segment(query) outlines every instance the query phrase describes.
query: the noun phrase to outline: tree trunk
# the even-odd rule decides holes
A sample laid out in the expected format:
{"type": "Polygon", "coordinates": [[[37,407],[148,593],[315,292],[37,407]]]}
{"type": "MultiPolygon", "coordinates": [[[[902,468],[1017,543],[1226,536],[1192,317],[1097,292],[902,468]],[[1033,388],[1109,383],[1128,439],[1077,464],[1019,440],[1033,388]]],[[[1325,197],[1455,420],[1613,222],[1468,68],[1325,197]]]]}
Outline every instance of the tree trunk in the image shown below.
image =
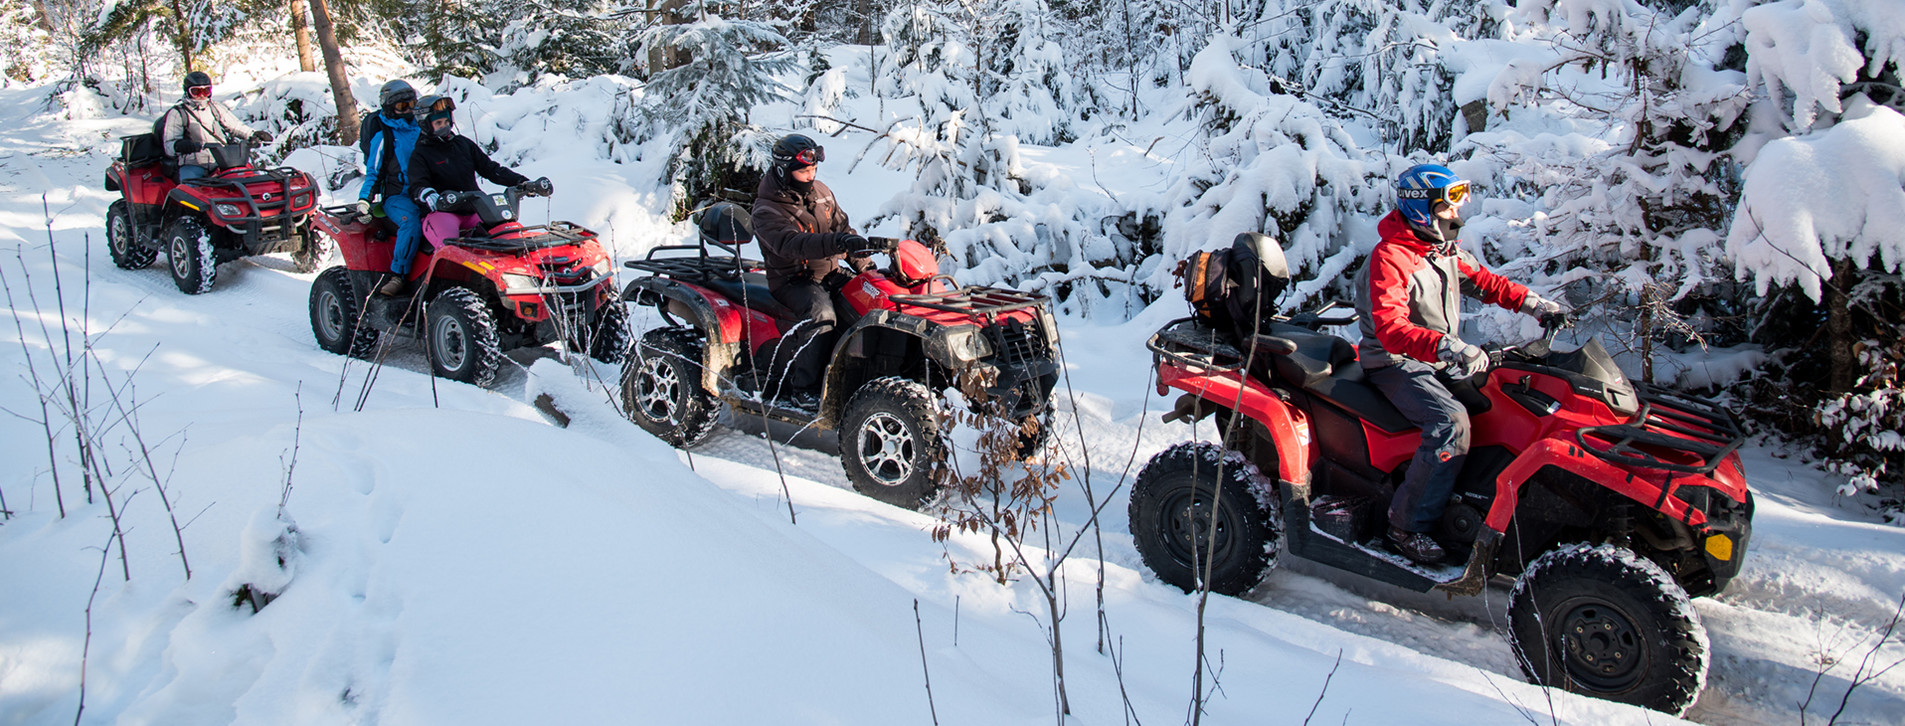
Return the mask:
{"type": "MultiPolygon", "coordinates": [[[[650,0],[651,18],[650,22],[665,25],[680,25],[690,22],[687,14],[683,12],[687,4],[687,0],[650,0]]],[[[650,75],[681,66],[689,60],[688,54],[673,47],[651,48],[648,55],[648,71],[650,75]]]]}
{"type": "Polygon", "coordinates": [[[1825,302],[1828,308],[1827,341],[1830,366],[1829,391],[1836,394],[1850,392],[1860,374],[1855,358],[1851,307],[1847,292],[1854,285],[1857,271],[1849,258],[1831,259],[1832,276],[1825,286],[1826,290],[1825,302]]]}
{"type": "Polygon", "coordinates": [[[171,4],[174,16],[174,20],[178,28],[178,34],[175,42],[181,57],[184,72],[195,70],[194,45],[192,27],[188,20],[189,16],[181,0],[172,0],[171,4]]]}
{"type": "Polygon", "coordinates": [[[299,62],[301,71],[308,72],[317,70],[317,66],[310,29],[306,16],[306,6],[298,0],[288,0],[288,11],[297,49],[299,62]]]}
{"type": "Polygon", "coordinates": [[[328,6],[327,0],[308,0],[337,109],[337,128],[338,144],[346,146],[355,146],[358,140],[359,120],[356,101],[350,90],[347,72],[336,37],[328,6]]]}

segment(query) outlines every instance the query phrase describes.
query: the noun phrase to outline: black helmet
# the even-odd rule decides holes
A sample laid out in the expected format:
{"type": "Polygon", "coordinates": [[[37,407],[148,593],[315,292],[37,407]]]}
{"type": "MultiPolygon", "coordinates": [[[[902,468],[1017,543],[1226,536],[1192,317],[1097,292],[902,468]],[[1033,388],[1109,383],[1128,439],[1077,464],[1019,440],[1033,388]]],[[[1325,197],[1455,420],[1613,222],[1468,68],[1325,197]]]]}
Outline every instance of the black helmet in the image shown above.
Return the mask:
{"type": "Polygon", "coordinates": [[[208,74],[202,71],[191,71],[185,75],[182,84],[182,89],[189,93],[189,89],[196,87],[210,87],[212,84],[212,80],[208,74]]]}
{"type": "MultiPolygon", "coordinates": [[[[415,111],[417,123],[427,135],[432,133],[431,125],[434,120],[440,118],[453,119],[453,115],[456,105],[451,97],[440,95],[424,96],[419,102],[415,111]]],[[[455,133],[453,124],[444,130],[440,136],[447,139],[455,133]]]]}
{"type": "Polygon", "coordinates": [[[411,104],[416,103],[417,95],[413,87],[402,79],[394,79],[385,83],[381,88],[379,94],[379,104],[385,114],[393,117],[412,112],[411,108],[395,108],[398,104],[407,102],[411,104]]]}
{"type": "Polygon", "coordinates": [[[779,140],[772,149],[772,155],[775,167],[781,172],[812,166],[825,159],[824,149],[812,139],[802,134],[790,134],[779,140]]]}

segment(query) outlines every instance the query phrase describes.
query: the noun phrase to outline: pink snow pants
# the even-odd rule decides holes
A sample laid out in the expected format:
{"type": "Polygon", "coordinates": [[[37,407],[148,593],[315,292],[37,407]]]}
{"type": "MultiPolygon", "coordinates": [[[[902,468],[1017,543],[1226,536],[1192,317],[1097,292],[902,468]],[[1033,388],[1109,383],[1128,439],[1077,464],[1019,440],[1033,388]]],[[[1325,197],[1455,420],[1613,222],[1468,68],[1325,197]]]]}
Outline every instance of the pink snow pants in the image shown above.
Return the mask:
{"type": "Polygon", "coordinates": [[[481,222],[477,214],[458,214],[446,212],[433,212],[426,215],[421,223],[423,236],[431,245],[433,253],[442,248],[446,239],[457,237],[461,230],[473,228],[481,222]]]}

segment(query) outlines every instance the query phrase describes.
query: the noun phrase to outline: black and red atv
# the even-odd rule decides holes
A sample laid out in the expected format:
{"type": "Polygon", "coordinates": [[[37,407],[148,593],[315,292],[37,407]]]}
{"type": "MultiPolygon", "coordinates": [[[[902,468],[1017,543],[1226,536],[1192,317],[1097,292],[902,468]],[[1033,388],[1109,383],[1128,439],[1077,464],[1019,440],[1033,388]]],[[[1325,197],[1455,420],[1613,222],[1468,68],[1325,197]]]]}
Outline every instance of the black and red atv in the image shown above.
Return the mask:
{"type": "Polygon", "coordinates": [[[614,289],[612,263],[593,231],[567,222],[525,226],[517,220],[521,189],[513,188],[497,194],[444,192],[445,209],[475,213],[482,223],[433,252],[427,240],[420,240],[403,295],[391,296],[370,293],[388,273],[395,246],[395,226],[388,219],[360,216],[352,206],[326,207],[317,216],[317,228],[337,243],[346,265],[326,269],[314,282],[309,300],[312,330],[320,346],[330,352],[362,358],[373,356],[382,333],[421,339],[435,375],[484,387],[493,383],[507,350],[564,340],[569,349],[608,363],[620,362],[628,346],[628,317],[614,289]]]}
{"type": "Polygon", "coordinates": [[[739,247],[752,239],[746,209],[723,201],[701,212],[699,244],[666,246],[625,265],[651,274],[631,280],[623,297],[658,310],[667,325],[644,332],[625,368],[622,382],[624,410],[632,421],[674,446],[691,447],[710,433],[722,403],[738,413],[837,433],[843,466],[856,491],[887,503],[915,510],[936,496],[946,451],[938,415],[942,393],[952,387],[970,393],[986,415],[1014,423],[1037,417],[1041,425],[1025,430],[1043,431],[1056,378],[1056,328],[1045,297],[990,287],[955,287],[939,272],[934,254],[916,241],[901,240],[886,269],[867,269],[844,284],[834,297],[841,332],[831,354],[821,394],[812,411],[761,393],[771,387],[777,342],[803,320],[773,299],[758,261],[741,258],[739,247]]]}
{"type": "Polygon", "coordinates": [[[104,189],[123,195],[109,206],[106,223],[109,250],[116,266],[133,271],[149,266],[164,249],[176,286],[185,294],[200,294],[213,289],[218,264],[247,256],[289,252],[299,272],[312,272],[329,251],[310,230],[309,218],[317,203],[318,190],[310,175],[291,167],[263,168],[252,166],[249,143],[205,146],[216,160],[217,169],[206,177],[180,183],[164,167],[157,135],[146,133],[122,138],[122,153],[105,174],[104,189]]]}
{"type": "MultiPolygon", "coordinates": [[[[1496,576],[1516,578],[1509,599],[1510,641],[1527,674],[1537,683],[1677,714],[1692,704],[1703,682],[1709,655],[1706,637],[1689,597],[1717,594],[1740,572],[1751,529],[1753,502],[1736,450],[1744,436],[1732,417],[1713,403],[1631,383],[1596,340],[1567,353],[1551,350],[1555,326],[1541,342],[1492,351],[1492,369],[1471,379],[1444,379],[1471,414],[1472,447],[1436,535],[1458,565],[1419,566],[1384,546],[1387,505],[1417,449],[1420,434],[1364,375],[1353,344],[1319,329],[1356,323],[1356,313],[1330,307],[1273,321],[1247,341],[1189,318],[1168,323],[1149,340],[1161,392],[1182,391],[1166,420],[1214,419],[1222,443],[1180,443],[1150,459],[1134,485],[1129,506],[1130,528],[1144,563],[1163,581],[1189,591],[1204,583],[1213,593],[1241,594],[1259,583],[1283,552],[1415,591],[1476,595],[1496,576]]],[[[1258,235],[1260,253],[1282,260],[1276,244],[1258,235]]],[[[1276,291],[1289,283],[1284,277],[1264,283],[1276,291]]]]}

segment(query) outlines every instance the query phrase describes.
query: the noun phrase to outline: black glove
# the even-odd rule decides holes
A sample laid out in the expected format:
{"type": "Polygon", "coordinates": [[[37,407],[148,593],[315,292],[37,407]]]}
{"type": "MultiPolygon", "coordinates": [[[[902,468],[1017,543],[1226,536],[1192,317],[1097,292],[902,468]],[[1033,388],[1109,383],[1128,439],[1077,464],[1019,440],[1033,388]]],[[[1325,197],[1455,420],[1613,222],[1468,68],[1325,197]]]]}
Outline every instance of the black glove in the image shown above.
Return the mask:
{"type": "Polygon", "coordinates": [[[883,237],[868,237],[867,241],[870,247],[869,252],[877,252],[892,253],[896,251],[898,239],[883,237]]]}
{"type": "Polygon", "coordinates": [[[892,252],[895,248],[895,241],[889,238],[880,237],[868,238],[852,233],[847,233],[840,239],[843,250],[848,253],[861,255],[879,252],[892,252]]]}
{"type": "Polygon", "coordinates": [[[273,136],[269,131],[263,130],[256,130],[251,136],[251,140],[257,143],[268,143],[272,141],[273,136]]]}
{"type": "Polygon", "coordinates": [[[1574,315],[1570,310],[1540,315],[1538,319],[1544,329],[1563,329],[1572,327],[1574,323],[1574,315]]]}
{"type": "Polygon", "coordinates": [[[195,153],[203,149],[203,145],[199,142],[183,137],[175,141],[174,146],[175,152],[182,155],[195,153]]]}
{"type": "Polygon", "coordinates": [[[520,186],[524,193],[537,196],[547,197],[553,195],[553,183],[546,177],[542,177],[525,183],[520,186]]]}

